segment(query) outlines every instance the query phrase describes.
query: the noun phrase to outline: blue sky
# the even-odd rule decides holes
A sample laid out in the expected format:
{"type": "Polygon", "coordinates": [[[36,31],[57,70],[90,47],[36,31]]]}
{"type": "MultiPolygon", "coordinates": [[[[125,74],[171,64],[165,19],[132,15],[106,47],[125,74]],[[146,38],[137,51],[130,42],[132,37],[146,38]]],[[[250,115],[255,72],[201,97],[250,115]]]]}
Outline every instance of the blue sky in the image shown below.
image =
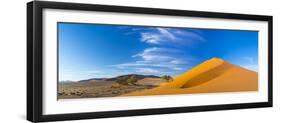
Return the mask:
{"type": "Polygon", "coordinates": [[[258,32],[252,31],[230,30],[201,29],[183,28],[154,27],[136,26],[106,25],[94,24],[58,23],[59,38],[59,81],[68,80],[74,81],[92,78],[105,78],[128,74],[161,75],[170,75],[175,76],[183,73],[204,61],[215,57],[220,58],[229,62],[254,71],[258,71],[258,32]]]}

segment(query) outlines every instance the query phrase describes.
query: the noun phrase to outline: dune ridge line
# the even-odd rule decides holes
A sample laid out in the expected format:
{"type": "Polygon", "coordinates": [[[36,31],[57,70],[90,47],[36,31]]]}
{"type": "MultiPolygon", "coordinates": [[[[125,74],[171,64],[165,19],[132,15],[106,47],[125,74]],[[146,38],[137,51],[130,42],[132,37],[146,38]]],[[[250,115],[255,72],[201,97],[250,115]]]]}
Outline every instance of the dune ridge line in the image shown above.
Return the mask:
{"type": "Polygon", "coordinates": [[[178,94],[201,93],[222,92],[245,91],[258,91],[258,79],[257,72],[252,71],[229,63],[221,59],[217,58],[213,58],[198,65],[192,69],[178,76],[171,82],[152,89],[139,92],[134,92],[124,95],[127,96],[152,95],[174,94],[178,94]]]}

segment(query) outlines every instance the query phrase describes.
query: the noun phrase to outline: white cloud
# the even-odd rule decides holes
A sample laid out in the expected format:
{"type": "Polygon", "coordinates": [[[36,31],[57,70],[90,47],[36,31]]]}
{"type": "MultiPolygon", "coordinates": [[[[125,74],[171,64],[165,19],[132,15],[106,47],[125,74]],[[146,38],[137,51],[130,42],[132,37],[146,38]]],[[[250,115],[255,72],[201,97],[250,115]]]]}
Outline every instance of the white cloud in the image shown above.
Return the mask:
{"type": "Polygon", "coordinates": [[[249,63],[254,63],[254,58],[250,57],[242,57],[242,59],[249,63]]]}
{"type": "Polygon", "coordinates": [[[173,60],[169,62],[172,64],[180,64],[185,63],[183,61],[179,60],[173,60]]]}
{"type": "Polygon", "coordinates": [[[179,67],[174,67],[171,69],[176,70],[185,70],[183,68],[179,67]]]}
{"type": "Polygon", "coordinates": [[[201,36],[201,33],[200,33],[196,30],[191,29],[190,31],[183,30],[177,29],[172,29],[174,33],[175,34],[176,34],[181,37],[183,38],[181,39],[187,39],[197,41],[207,41],[204,39],[205,38],[201,36]]]}
{"type": "Polygon", "coordinates": [[[155,69],[149,68],[136,68],[136,72],[144,74],[155,74],[159,73],[159,71],[155,69]]]}
{"type": "Polygon", "coordinates": [[[143,52],[133,55],[132,57],[140,57],[144,60],[143,62],[147,61],[151,61],[155,62],[160,61],[171,61],[175,59],[176,58],[172,58],[175,56],[170,55],[179,51],[173,49],[163,48],[151,47],[153,48],[148,48],[143,51],[143,52]]]}
{"type": "Polygon", "coordinates": [[[185,29],[169,28],[153,28],[148,31],[139,33],[141,34],[141,41],[144,42],[151,44],[159,44],[167,42],[180,43],[192,43],[189,41],[205,41],[205,40],[200,34],[193,31],[183,30],[185,29]]]}
{"type": "Polygon", "coordinates": [[[145,32],[141,33],[141,41],[144,42],[152,44],[161,44],[163,42],[176,40],[176,37],[172,32],[168,31],[168,28],[156,28],[153,30],[157,30],[155,31],[145,32]]]}
{"type": "Polygon", "coordinates": [[[85,71],[89,74],[103,74],[104,72],[103,71],[95,70],[88,70],[90,71],[85,71]]]}
{"type": "Polygon", "coordinates": [[[149,48],[145,49],[141,52],[132,56],[134,59],[135,57],[135,62],[124,63],[115,65],[114,66],[121,69],[143,68],[145,67],[148,68],[160,69],[179,70],[183,70],[183,69],[188,67],[188,61],[192,59],[178,57],[176,56],[181,55],[182,52],[178,51],[178,50],[166,48],[152,47],[153,48],[149,48]]]}
{"type": "Polygon", "coordinates": [[[141,41],[144,42],[152,44],[160,44],[161,38],[161,36],[157,34],[151,33],[141,33],[141,41]]]}
{"type": "Polygon", "coordinates": [[[242,67],[250,70],[258,72],[258,65],[256,64],[248,64],[246,65],[241,65],[242,67]]]}
{"type": "Polygon", "coordinates": [[[244,61],[241,61],[240,65],[244,68],[254,71],[258,72],[258,64],[257,63],[253,57],[251,57],[245,56],[247,57],[242,57],[240,58],[244,61]]]}
{"type": "Polygon", "coordinates": [[[148,66],[148,64],[141,63],[137,63],[134,62],[130,63],[125,63],[114,65],[112,66],[122,69],[130,67],[137,67],[148,66]]]}
{"type": "Polygon", "coordinates": [[[136,59],[135,62],[119,64],[115,66],[119,68],[132,67],[142,67],[146,66],[155,67],[165,67],[170,66],[169,62],[174,61],[175,61],[176,58],[174,58],[173,53],[178,52],[172,49],[162,48],[155,47],[151,47],[153,48],[148,48],[143,50],[143,51],[132,56],[132,57],[136,59]]]}
{"type": "Polygon", "coordinates": [[[163,36],[168,38],[169,39],[175,40],[176,38],[176,36],[171,32],[170,32],[168,28],[157,28],[157,29],[163,36]]]}
{"type": "Polygon", "coordinates": [[[136,54],[132,55],[134,61],[130,62],[113,65],[111,66],[124,70],[135,70],[139,72],[156,72],[155,70],[163,72],[166,70],[166,72],[180,71],[189,68],[189,65],[186,63],[190,63],[189,60],[193,60],[187,56],[184,52],[175,47],[180,46],[192,45],[192,42],[199,41],[204,41],[204,39],[199,32],[193,31],[192,29],[170,28],[158,28],[152,27],[148,28],[148,27],[144,28],[140,27],[141,28],[130,28],[129,31],[140,34],[140,41],[151,45],[158,46],[156,47],[151,47],[143,50],[143,51],[136,54]],[[166,45],[167,42],[170,45],[166,45]]]}

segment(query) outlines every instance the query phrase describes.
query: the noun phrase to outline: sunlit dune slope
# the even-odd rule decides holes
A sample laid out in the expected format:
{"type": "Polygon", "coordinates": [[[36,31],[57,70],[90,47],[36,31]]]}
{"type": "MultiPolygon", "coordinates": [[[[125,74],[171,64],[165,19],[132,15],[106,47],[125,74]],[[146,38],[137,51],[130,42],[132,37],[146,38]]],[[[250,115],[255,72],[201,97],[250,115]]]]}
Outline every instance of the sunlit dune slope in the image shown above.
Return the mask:
{"type": "Polygon", "coordinates": [[[125,95],[128,96],[154,95],[175,94],[181,94],[202,93],[225,92],[248,91],[258,91],[258,77],[257,72],[252,71],[229,63],[223,60],[217,58],[213,58],[206,61],[197,66],[190,70],[185,73],[178,76],[171,82],[160,86],[156,88],[140,92],[135,92],[125,95]]]}

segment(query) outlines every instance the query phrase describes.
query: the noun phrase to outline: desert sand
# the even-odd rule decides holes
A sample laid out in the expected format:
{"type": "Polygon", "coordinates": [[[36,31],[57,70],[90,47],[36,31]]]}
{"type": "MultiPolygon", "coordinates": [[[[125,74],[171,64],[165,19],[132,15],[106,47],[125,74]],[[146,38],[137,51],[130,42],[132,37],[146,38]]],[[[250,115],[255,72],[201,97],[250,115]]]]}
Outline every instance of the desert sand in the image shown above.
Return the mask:
{"type": "Polygon", "coordinates": [[[227,92],[253,91],[258,91],[258,73],[229,63],[221,59],[217,58],[213,58],[206,61],[197,66],[190,70],[185,73],[175,77],[173,81],[159,86],[155,88],[138,92],[134,92],[127,94],[121,96],[133,96],[156,95],[180,94],[204,93],[227,92]]]}
{"type": "Polygon", "coordinates": [[[141,75],[133,74],[123,75],[111,78],[94,78],[86,80],[82,80],[77,82],[73,82],[59,83],[58,94],[58,99],[88,98],[105,97],[130,96],[137,96],[158,95],[181,94],[209,93],[224,92],[231,92],[254,91],[258,91],[258,73],[227,62],[221,59],[217,58],[213,58],[198,65],[192,69],[168,81],[161,77],[156,76],[152,75],[141,75]],[[131,79],[135,79],[135,81],[128,81],[131,79]]]}
{"type": "Polygon", "coordinates": [[[122,75],[124,76],[113,77],[115,78],[99,79],[95,79],[83,80],[76,82],[65,82],[59,83],[58,90],[58,99],[66,99],[83,98],[87,98],[108,97],[114,97],[129,93],[147,90],[150,89],[157,87],[165,83],[167,83],[166,81],[159,77],[153,76],[133,75],[122,75]],[[134,84],[130,85],[124,84],[120,84],[115,80],[121,79],[125,77],[131,77],[133,76],[135,77],[139,80],[134,84]]]}

